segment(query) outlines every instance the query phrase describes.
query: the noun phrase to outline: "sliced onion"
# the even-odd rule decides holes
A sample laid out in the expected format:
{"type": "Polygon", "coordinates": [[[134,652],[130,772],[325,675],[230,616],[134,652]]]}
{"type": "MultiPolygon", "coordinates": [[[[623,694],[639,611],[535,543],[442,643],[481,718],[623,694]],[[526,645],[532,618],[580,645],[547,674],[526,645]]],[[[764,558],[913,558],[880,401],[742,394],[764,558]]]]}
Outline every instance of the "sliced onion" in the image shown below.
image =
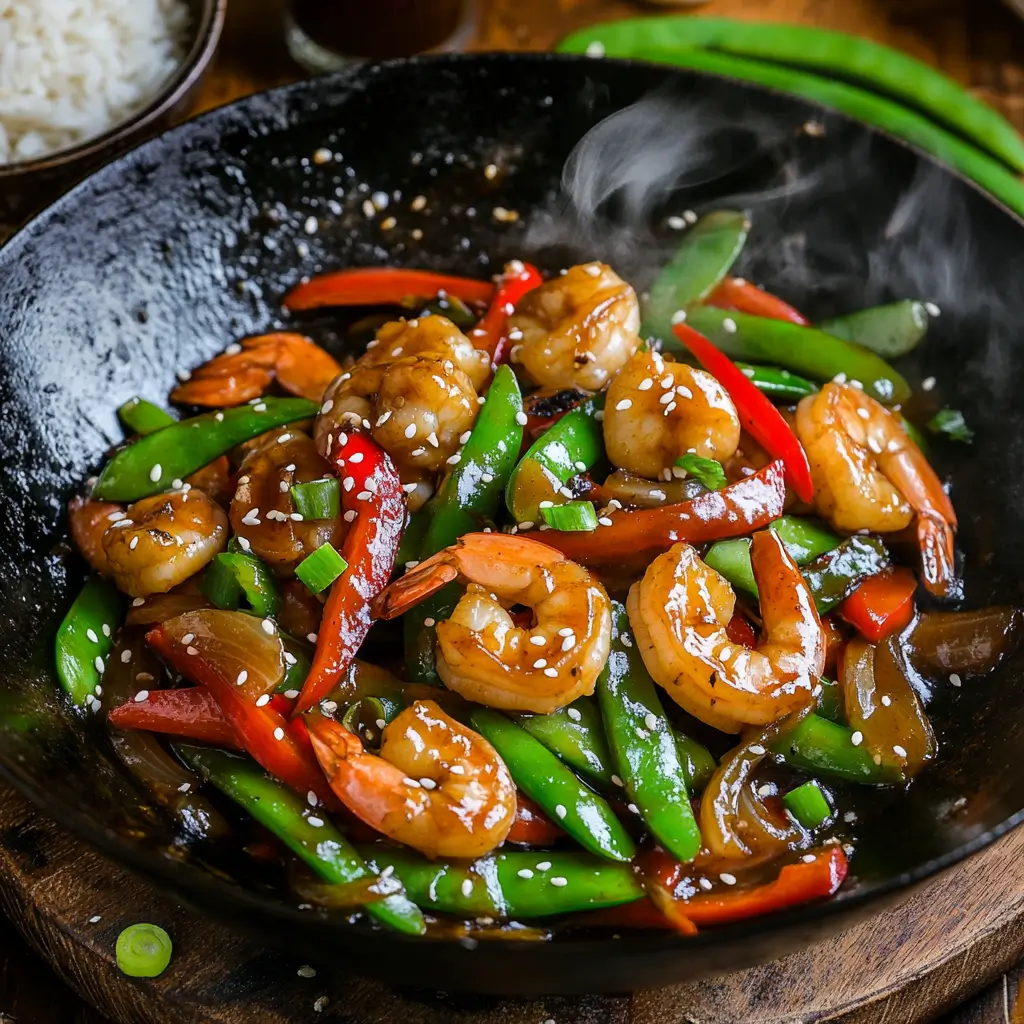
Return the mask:
{"type": "Polygon", "coordinates": [[[688,501],[706,492],[706,488],[695,478],[654,481],[636,475],[624,470],[617,470],[589,495],[595,501],[606,504],[613,499],[628,508],[651,508],[688,501]]]}
{"type": "Polygon", "coordinates": [[[210,602],[198,591],[198,587],[192,588],[189,582],[165,594],[154,594],[144,599],[135,599],[144,602],[138,605],[132,604],[126,618],[127,625],[155,625],[188,612],[211,607],[210,602]]]}
{"type": "Polygon", "coordinates": [[[993,606],[987,608],[961,612],[934,612],[921,615],[907,638],[906,649],[911,662],[922,672],[958,673],[964,675],[985,675],[1018,648],[1024,635],[1024,613],[1011,606],[993,606]]]}
{"type": "Polygon", "coordinates": [[[270,633],[264,625],[270,621],[246,613],[213,609],[205,609],[185,613],[163,623],[163,627],[168,636],[185,647],[194,649],[209,665],[226,679],[233,681],[242,680],[238,687],[241,694],[254,700],[273,691],[283,679],[285,672],[284,650],[276,625],[270,633]]]}

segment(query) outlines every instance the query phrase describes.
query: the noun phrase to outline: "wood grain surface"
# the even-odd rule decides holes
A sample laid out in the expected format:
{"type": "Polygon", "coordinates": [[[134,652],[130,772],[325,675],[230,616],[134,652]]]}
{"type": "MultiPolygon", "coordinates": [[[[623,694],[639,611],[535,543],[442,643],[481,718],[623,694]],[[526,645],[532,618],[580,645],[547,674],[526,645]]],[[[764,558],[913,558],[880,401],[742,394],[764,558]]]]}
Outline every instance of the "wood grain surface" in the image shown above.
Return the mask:
{"type": "MultiPolygon", "coordinates": [[[[0,788],[0,900],[35,946],[67,981],[119,1021],[235,1022],[362,1021],[461,1024],[649,1024],[769,1024],[836,1020],[851,1024],[906,1024],[940,1012],[995,979],[991,987],[941,1018],[941,1024],[1024,1024],[1024,966],[1014,966],[1024,954],[1024,834],[1020,833],[915,896],[911,902],[816,949],[774,965],[696,986],[614,999],[552,1000],[541,1003],[439,1002],[433,995],[399,996],[371,983],[329,976],[324,964],[316,979],[298,979],[295,965],[187,914],[43,821],[13,794],[0,788]],[[166,920],[175,935],[176,957],[170,973],[156,982],[128,982],[115,971],[111,951],[120,920],[166,920]],[[312,1004],[324,994],[332,1001],[319,1013],[312,1004]],[[886,1003],[870,1002],[868,992],[888,996],[886,1003]],[[21,846],[8,842],[13,826],[21,846]]],[[[701,13],[809,23],[846,30],[898,47],[940,68],[990,102],[1024,131],[1024,23],[998,0],[716,0],[701,7],[701,13]]],[[[282,0],[232,0],[223,45],[199,103],[202,110],[302,76],[286,55],[281,29],[282,0]]],[[[616,0],[479,0],[478,49],[545,50],[571,29],[596,21],[665,10],[616,0]]],[[[0,920],[0,1024],[102,1024],[106,1022],[35,956],[7,923],[0,920]]]]}

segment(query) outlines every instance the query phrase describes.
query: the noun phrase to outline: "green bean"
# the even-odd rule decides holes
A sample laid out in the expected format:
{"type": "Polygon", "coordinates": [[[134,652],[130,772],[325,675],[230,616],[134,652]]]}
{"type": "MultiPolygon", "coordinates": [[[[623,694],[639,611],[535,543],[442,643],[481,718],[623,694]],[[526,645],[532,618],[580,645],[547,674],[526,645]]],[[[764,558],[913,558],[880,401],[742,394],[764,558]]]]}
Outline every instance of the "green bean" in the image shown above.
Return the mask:
{"type": "Polygon", "coordinates": [[[549,714],[516,716],[517,723],[576,772],[583,774],[606,786],[611,786],[611,759],[604,733],[599,710],[591,698],[581,697],[566,707],[549,714]]]}
{"type": "Polygon", "coordinates": [[[814,383],[779,367],[755,365],[740,362],[736,364],[761,392],[778,400],[797,402],[802,398],[815,393],[818,389],[814,383]]]}
{"type": "Polygon", "coordinates": [[[926,335],[929,322],[928,312],[924,303],[911,300],[906,300],[887,305],[870,308],[822,322],[817,326],[821,331],[865,347],[886,358],[895,358],[911,352],[926,335]]]}
{"type": "Polygon", "coordinates": [[[90,577],[71,606],[57,632],[55,643],[56,668],[59,680],[73,702],[80,707],[91,702],[101,681],[106,659],[113,645],[113,635],[121,624],[123,612],[123,599],[112,583],[98,577],[90,577]]]}
{"type": "Polygon", "coordinates": [[[675,742],[686,780],[687,791],[692,795],[698,793],[704,788],[717,766],[715,760],[708,749],[698,741],[688,736],[678,729],[673,728],[675,742]]]}
{"type": "Polygon", "coordinates": [[[854,744],[854,734],[852,730],[822,718],[814,713],[806,717],[791,731],[771,743],[769,749],[790,765],[813,774],[825,774],[851,782],[880,785],[901,782],[901,774],[882,764],[875,764],[872,755],[864,744],[854,744]]]}
{"type": "Polygon", "coordinates": [[[728,18],[670,17],[627,20],[586,28],[562,41],[558,50],[583,53],[593,42],[600,42],[609,56],[643,57],[652,50],[667,51],[696,48],[768,61],[822,72],[827,79],[847,80],[899,99],[969,139],[1016,170],[1024,173],[1024,140],[1007,120],[939,71],[895,49],[856,36],[810,26],[734,20],[728,18]]]}
{"type": "Polygon", "coordinates": [[[172,415],[159,407],[139,397],[134,397],[121,405],[118,410],[118,415],[125,427],[133,433],[143,436],[157,431],[178,422],[172,415]]]}

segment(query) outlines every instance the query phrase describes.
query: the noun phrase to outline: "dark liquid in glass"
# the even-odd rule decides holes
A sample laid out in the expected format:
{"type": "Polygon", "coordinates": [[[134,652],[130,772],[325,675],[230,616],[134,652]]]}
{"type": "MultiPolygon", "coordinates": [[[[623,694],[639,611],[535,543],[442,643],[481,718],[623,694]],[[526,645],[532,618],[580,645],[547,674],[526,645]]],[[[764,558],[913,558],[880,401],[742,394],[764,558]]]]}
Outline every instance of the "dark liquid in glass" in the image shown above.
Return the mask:
{"type": "Polygon", "coordinates": [[[291,15],[294,25],[312,41],[327,50],[339,55],[369,58],[383,58],[407,56],[435,48],[446,41],[458,28],[463,12],[464,0],[291,0],[291,15]]]}

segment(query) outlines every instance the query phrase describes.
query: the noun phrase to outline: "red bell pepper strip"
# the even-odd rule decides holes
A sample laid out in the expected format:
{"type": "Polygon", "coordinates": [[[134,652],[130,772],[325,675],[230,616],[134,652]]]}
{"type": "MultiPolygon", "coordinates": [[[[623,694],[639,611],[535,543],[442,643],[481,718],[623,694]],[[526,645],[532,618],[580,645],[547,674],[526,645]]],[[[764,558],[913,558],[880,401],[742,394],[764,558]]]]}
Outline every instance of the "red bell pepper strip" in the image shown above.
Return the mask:
{"type": "Polygon", "coordinates": [[[704,543],[723,538],[746,535],[767,525],[783,514],[785,495],[783,462],[774,461],[755,474],[718,491],[710,491],[690,501],[651,509],[613,513],[610,526],[600,526],[593,532],[563,532],[550,530],[536,536],[539,540],[563,552],[568,558],[586,565],[646,564],[653,555],[666,551],[676,542],[704,543]]]}
{"type": "Polygon", "coordinates": [[[772,403],[729,358],[702,335],[684,323],[674,325],[673,330],[679,340],[693,353],[704,368],[721,383],[735,403],[742,426],[773,458],[781,459],[785,465],[788,481],[801,499],[809,504],[813,499],[814,491],[807,456],[801,444],[781,414],[772,403]]]}
{"type": "Polygon", "coordinates": [[[285,298],[284,306],[293,312],[333,306],[399,305],[409,298],[431,298],[443,291],[469,303],[490,303],[495,293],[494,282],[418,270],[384,267],[351,268],[320,275],[295,287],[285,298]]]}
{"type": "Polygon", "coordinates": [[[839,615],[858,630],[873,645],[909,624],[914,614],[914,597],[917,587],[917,581],[912,570],[902,567],[888,569],[865,580],[838,608],[839,615]]]}
{"type": "Polygon", "coordinates": [[[489,352],[493,366],[507,361],[508,351],[508,320],[522,296],[543,283],[543,278],[535,267],[517,260],[508,264],[498,282],[497,290],[489,308],[480,322],[468,335],[476,348],[489,352]]]}
{"type": "Polygon", "coordinates": [[[203,687],[193,687],[188,689],[168,690],[152,690],[145,701],[133,700],[112,709],[107,716],[111,725],[124,729],[138,729],[179,736],[233,749],[241,747],[234,728],[211,693],[203,687]]]}
{"type": "Polygon", "coordinates": [[[809,326],[810,322],[794,308],[777,297],[740,278],[725,277],[708,298],[705,304],[722,309],[732,310],[769,319],[782,320],[801,326],[809,326]]]}
{"type": "Polygon", "coordinates": [[[548,846],[564,835],[563,830],[549,820],[535,803],[520,792],[517,796],[517,812],[510,831],[506,838],[506,842],[536,846],[548,846]]]}
{"type": "Polygon", "coordinates": [[[243,694],[234,679],[226,679],[218,668],[201,654],[189,655],[185,646],[169,637],[160,624],[146,634],[147,641],[167,662],[173,670],[207,689],[219,706],[233,729],[239,743],[265,770],[302,795],[312,791],[328,806],[334,808],[338,804],[309,746],[298,739],[294,730],[290,730],[288,720],[273,705],[259,706],[243,694]]]}
{"type": "Polygon", "coordinates": [[[370,603],[389,584],[404,526],[406,503],[398,474],[387,454],[366,432],[355,431],[335,438],[332,461],[341,481],[342,506],[346,513],[356,513],[340,551],[349,566],[332,585],[325,605],[312,665],[294,711],[297,716],[320,702],[343,677],[359,649],[372,623],[370,603]]]}

